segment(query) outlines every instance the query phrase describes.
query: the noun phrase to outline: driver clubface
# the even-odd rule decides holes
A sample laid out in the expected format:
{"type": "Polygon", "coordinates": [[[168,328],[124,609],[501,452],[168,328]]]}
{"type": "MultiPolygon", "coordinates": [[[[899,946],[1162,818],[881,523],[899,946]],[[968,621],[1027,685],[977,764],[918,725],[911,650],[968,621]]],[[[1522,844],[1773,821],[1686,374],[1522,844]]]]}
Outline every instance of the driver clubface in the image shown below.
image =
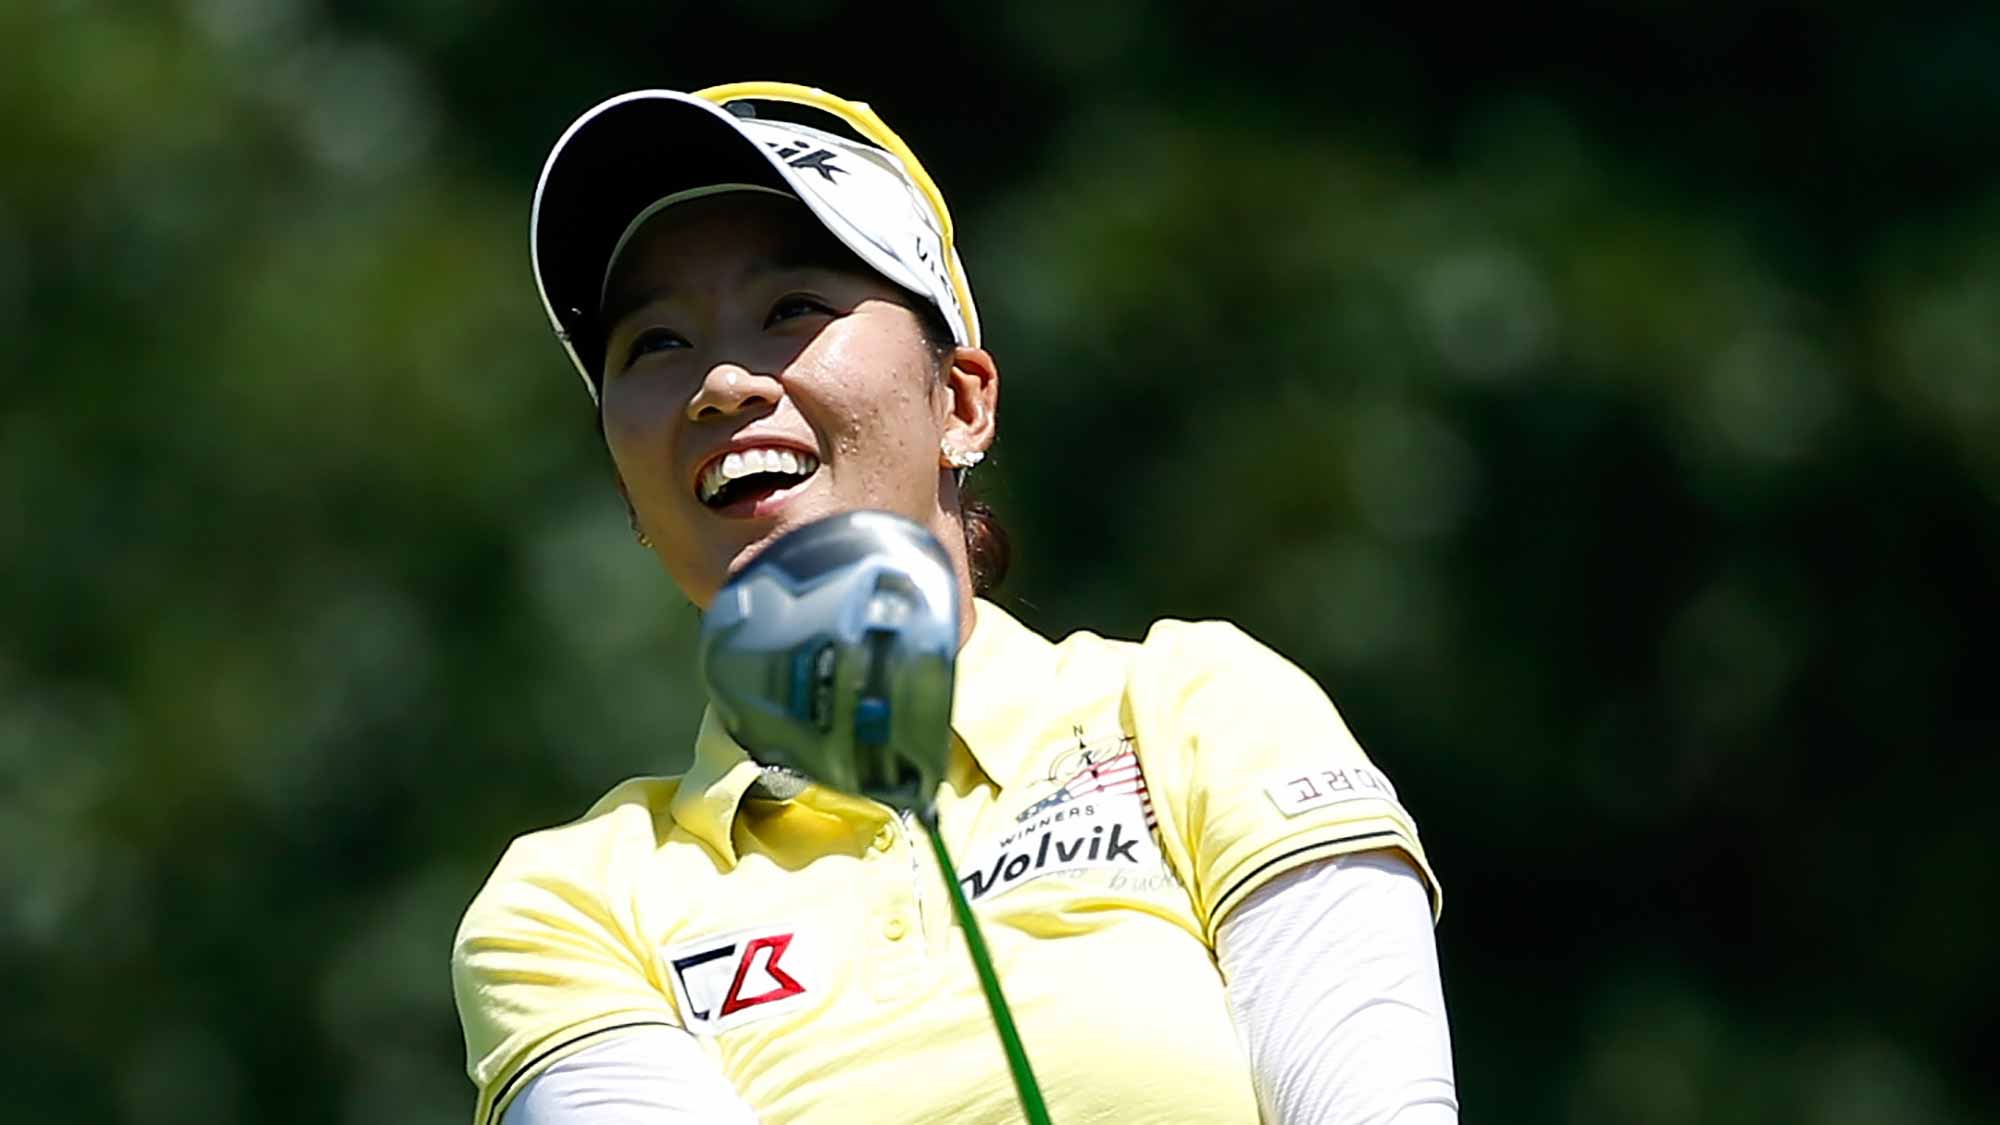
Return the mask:
{"type": "Polygon", "coordinates": [[[795,529],[769,546],[722,588],[702,621],[698,652],[699,674],[729,733],[761,764],[787,766],[824,785],[920,812],[942,780],[949,749],[950,715],[959,627],[958,582],[948,557],[931,534],[912,521],[883,512],[855,510],[795,529]]]}

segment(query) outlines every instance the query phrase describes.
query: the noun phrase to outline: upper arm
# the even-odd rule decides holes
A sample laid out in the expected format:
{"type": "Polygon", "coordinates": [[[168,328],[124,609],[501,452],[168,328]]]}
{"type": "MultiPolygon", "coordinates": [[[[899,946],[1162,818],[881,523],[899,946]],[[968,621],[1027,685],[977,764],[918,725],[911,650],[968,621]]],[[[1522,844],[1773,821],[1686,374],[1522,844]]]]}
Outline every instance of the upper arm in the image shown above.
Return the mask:
{"type": "Polygon", "coordinates": [[[505,1111],[502,1125],[755,1125],[755,1116],[728,1081],[717,1062],[693,1036],[676,1028],[647,1026],[610,1035],[554,1063],[524,1083],[505,1111]]]}
{"type": "Polygon", "coordinates": [[[547,1066],[617,1029],[662,1025],[675,1028],[681,1023],[665,990],[661,988],[631,918],[619,908],[603,856],[530,839],[517,842],[465,914],[454,945],[452,967],[454,994],[466,1040],[468,1072],[480,1091],[474,1125],[492,1125],[522,1084],[547,1066]]]}
{"type": "Polygon", "coordinates": [[[1243,1038],[1263,1119],[1276,1125],[1291,1122],[1456,1123],[1457,1101],[1447,1020],[1425,887],[1411,865],[1396,851],[1375,851],[1296,867],[1251,892],[1219,927],[1216,948],[1233,1018],[1243,1038]]]}
{"type": "Polygon", "coordinates": [[[1187,881],[1209,938],[1228,912],[1265,881],[1299,865],[1343,854],[1378,849],[1400,850],[1423,878],[1435,907],[1441,900],[1413,821],[1386,777],[1361,749],[1325,692],[1299,668],[1228,624],[1161,622],[1141,647],[1128,682],[1127,705],[1166,850],[1187,881]]]}

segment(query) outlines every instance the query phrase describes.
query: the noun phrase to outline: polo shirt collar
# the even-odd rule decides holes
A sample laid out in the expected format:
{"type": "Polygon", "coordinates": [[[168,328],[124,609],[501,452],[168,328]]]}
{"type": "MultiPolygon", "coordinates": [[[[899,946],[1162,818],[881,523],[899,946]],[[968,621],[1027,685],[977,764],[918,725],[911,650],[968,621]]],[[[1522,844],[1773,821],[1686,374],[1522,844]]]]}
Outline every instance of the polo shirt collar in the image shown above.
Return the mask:
{"type": "Polygon", "coordinates": [[[1006,751],[1017,743],[1022,726],[1041,721],[1040,705],[1050,697],[1056,672],[1055,646],[988,600],[975,599],[975,628],[958,655],[952,713],[952,728],[982,770],[996,782],[1014,775],[1006,751]]]}
{"type": "MultiPolygon", "coordinates": [[[[1037,701],[1046,699],[1055,673],[1054,646],[988,600],[974,600],[974,629],[958,655],[951,717],[953,730],[983,772],[997,780],[1012,775],[1003,754],[1021,724],[1034,721],[1037,701]]],[[[745,794],[762,770],[730,735],[712,705],[705,710],[696,740],[694,758],[670,804],[672,818],[732,866],[737,862],[731,829],[745,794]]]]}
{"type": "Polygon", "coordinates": [[[732,837],[734,818],[746,791],[761,775],[762,769],[729,734],[712,704],[705,709],[697,736],[693,761],[671,801],[670,811],[675,821],[733,866],[737,860],[732,837]]]}

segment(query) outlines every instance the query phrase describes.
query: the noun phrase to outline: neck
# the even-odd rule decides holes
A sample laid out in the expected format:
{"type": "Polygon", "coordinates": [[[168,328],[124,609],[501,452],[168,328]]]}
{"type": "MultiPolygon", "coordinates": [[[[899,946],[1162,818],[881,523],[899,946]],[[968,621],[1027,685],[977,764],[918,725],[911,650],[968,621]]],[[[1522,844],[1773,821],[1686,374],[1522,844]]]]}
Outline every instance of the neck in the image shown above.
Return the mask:
{"type": "Polygon", "coordinates": [[[940,501],[930,529],[951,561],[958,586],[959,620],[959,648],[963,648],[973,630],[976,612],[974,591],[962,512],[954,480],[950,488],[941,488],[940,501]]]}
{"type": "Polygon", "coordinates": [[[961,608],[959,646],[961,650],[969,640],[974,628],[977,611],[970,579],[961,574],[960,595],[961,608]]]}

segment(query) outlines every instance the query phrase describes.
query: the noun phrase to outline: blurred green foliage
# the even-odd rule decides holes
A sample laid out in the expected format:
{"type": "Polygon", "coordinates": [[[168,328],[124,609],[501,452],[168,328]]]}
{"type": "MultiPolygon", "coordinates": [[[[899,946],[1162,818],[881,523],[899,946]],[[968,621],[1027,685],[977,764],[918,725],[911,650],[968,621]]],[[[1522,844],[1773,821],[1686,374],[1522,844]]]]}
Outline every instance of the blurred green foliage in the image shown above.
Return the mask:
{"type": "Polygon", "coordinates": [[[701,702],[687,666],[695,615],[630,541],[588,410],[536,304],[525,248],[528,196],[545,149],[573,114],[618,89],[771,76],[870,99],[922,153],[960,211],[963,247],[1005,375],[1001,446],[979,478],[1014,530],[1020,561],[1001,601],[1041,630],[1138,634],[1154,616],[1228,616],[1316,673],[1409,799],[1448,889],[1440,937],[1468,1122],[1970,1122],[1995,1116],[1992,814],[2000,723],[1980,658],[2000,600],[2000,10],[1738,5],[1302,13],[1289,6],[762,4],[746,15],[700,6],[186,0],[152,5],[18,0],[0,10],[0,329],[11,349],[0,412],[0,740],[0,1078],[9,1123],[457,1122],[470,1112],[445,964],[455,918],[511,835],[571,817],[621,776],[678,769],[701,702]]]}

